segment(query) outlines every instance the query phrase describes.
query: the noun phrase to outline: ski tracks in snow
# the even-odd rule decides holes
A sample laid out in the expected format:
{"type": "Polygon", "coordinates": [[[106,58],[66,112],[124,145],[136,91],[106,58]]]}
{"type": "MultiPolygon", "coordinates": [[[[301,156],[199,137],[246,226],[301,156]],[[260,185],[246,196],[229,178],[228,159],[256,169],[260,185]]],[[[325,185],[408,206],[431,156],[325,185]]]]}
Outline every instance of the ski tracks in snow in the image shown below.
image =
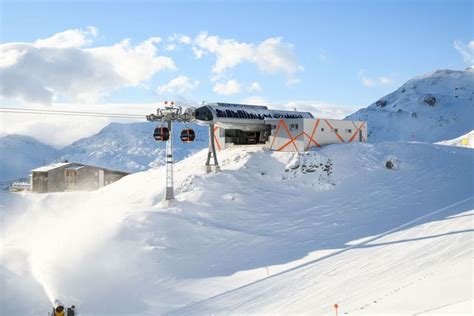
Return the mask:
{"type": "MultiPolygon", "coordinates": [[[[370,238],[331,253],[286,270],[236,288],[208,298],[189,305],[166,314],[185,314],[194,307],[216,299],[259,283],[274,279],[290,272],[299,270],[303,271],[315,264],[349,251],[369,244],[377,240],[394,233],[402,230],[429,218],[444,212],[455,207],[467,204],[470,205],[470,209],[474,209],[474,197],[470,197],[444,207],[434,210],[430,212],[405,223],[387,231],[370,238]]],[[[416,281],[412,281],[402,286],[396,288],[384,295],[387,297],[403,289],[414,285],[416,281]]],[[[371,300],[372,303],[368,303],[355,309],[346,312],[343,314],[348,314],[357,310],[362,310],[374,303],[382,300],[381,296],[371,300]]],[[[258,300],[258,298],[268,293],[264,292],[247,300],[244,304],[253,301],[258,300]]],[[[434,273],[432,272],[425,276],[425,278],[434,273]]],[[[424,313],[428,311],[424,311],[419,313],[424,313]]]]}

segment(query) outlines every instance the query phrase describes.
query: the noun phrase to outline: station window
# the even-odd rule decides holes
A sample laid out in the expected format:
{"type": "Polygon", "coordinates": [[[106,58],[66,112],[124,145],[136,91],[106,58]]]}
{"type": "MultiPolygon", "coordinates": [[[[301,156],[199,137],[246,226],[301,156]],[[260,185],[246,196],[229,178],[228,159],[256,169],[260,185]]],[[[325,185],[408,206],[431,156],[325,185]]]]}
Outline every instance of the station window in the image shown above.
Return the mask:
{"type": "Polygon", "coordinates": [[[299,129],[299,125],[296,123],[294,124],[290,124],[290,130],[298,130],[299,129]]]}
{"type": "Polygon", "coordinates": [[[352,129],[346,129],[345,132],[348,133],[352,133],[352,129]]]}
{"type": "Polygon", "coordinates": [[[321,128],[321,132],[324,132],[324,128],[321,128]]]}

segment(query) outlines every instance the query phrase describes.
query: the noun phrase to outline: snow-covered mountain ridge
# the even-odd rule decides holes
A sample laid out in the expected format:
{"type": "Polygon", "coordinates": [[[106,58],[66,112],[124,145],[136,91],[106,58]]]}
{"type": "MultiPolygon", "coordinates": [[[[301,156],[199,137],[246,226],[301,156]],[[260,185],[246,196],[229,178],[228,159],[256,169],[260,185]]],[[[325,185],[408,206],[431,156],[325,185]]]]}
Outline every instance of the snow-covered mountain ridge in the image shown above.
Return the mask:
{"type": "Polygon", "coordinates": [[[369,130],[368,138],[370,142],[401,140],[406,140],[428,142],[436,142],[458,137],[474,129],[474,69],[469,68],[464,71],[440,70],[420,76],[410,80],[393,92],[375,102],[368,107],[360,110],[345,119],[363,120],[367,121],[369,130]]]}
{"type": "Polygon", "coordinates": [[[44,144],[32,137],[21,135],[8,135],[0,138],[0,182],[6,181],[15,180],[21,177],[27,177],[30,170],[39,166],[53,161],[59,155],[59,151],[54,147],[44,144]]]}
{"type": "MultiPolygon", "coordinates": [[[[165,142],[156,142],[153,137],[153,131],[157,124],[146,122],[138,123],[111,123],[105,127],[98,133],[89,137],[83,138],[61,149],[57,149],[41,142],[31,137],[19,135],[8,135],[0,138],[0,153],[2,160],[2,164],[0,168],[0,181],[15,180],[23,177],[27,177],[31,169],[53,162],[57,162],[65,160],[98,166],[121,171],[134,172],[142,171],[157,165],[164,164],[165,148],[165,142]]],[[[174,134],[174,159],[178,161],[207,146],[208,142],[208,131],[207,127],[196,125],[191,126],[196,132],[197,136],[195,141],[191,143],[181,143],[180,138],[180,131],[185,125],[178,123],[173,126],[174,134]]]]}
{"type": "MultiPolygon", "coordinates": [[[[156,142],[153,137],[153,131],[157,124],[148,122],[143,122],[139,123],[111,123],[101,130],[98,134],[85,138],[79,140],[64,148],[60,152],[60,161],[65,159],[75,162],[100,166],[112,169],[133,172],[142,171],[158,165],[164,164],[165,148],[165,142],[156,142]]],[[[197,125],[192,125],[197,135],[196,140],[191,143],[182,143],[180,140],[180,131],[184,128],[184,124],[176,123],[173,127],[174,159],[178,161],[207,146],[208,140],[208,131],[206,127],[197,125]]]]}

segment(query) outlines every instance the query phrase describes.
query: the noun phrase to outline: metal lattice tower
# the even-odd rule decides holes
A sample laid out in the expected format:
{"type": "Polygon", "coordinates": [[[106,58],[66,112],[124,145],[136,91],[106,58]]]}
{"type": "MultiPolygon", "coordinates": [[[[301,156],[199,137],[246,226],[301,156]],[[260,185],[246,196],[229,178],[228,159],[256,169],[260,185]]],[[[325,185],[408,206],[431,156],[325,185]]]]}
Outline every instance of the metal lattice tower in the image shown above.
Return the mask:
{"type": "Polygon", "coordinates": [[[168,102],[165,101],[165,109],[157,109],[157,114],[151,114],[146,117],[148,121],[157,121],[166,122],[169,132],[169,138],[166,144],[166,185],[164,197],[164,202],[170,203],[174,198],[173,173],[173,136],[172,123],[173,121],[184,122],[190,122],[194,120],[194,109],[190,108],[186,109],[183,113],[182,107],[175,107],[173,102],[169,103],[172,105],[167,106],[168,102]]]}
{"type": "Polygon", "coordinates": [[[167,120],[169,132],[170,134],[169,139],[166,144],[166,183],[165,200],[169,201],[174,199],[173,176],[173,139],[172,122],[170,119],[168,122],[167,120]]]}

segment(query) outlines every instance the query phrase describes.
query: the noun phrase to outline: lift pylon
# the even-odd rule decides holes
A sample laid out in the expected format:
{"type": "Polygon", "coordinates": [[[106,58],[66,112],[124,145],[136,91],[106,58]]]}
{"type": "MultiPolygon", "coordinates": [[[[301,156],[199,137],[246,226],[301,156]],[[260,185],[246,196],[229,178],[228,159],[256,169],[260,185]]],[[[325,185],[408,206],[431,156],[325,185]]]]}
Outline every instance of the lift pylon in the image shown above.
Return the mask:
{"type": "MultiPolygon", "coordinates": [[[[145,116],[148,121],[160,121],[167,124],[167,128],[169,132],[169,138],[166,139],[166,184],[163,202],[168,205],[175,199],[174,195],[173,174],[173,137],[172,122],[176,121],[181,122],[190,122],[194,120],[194,112],[192,108],[188,108],[184,112],[181,107],[176,107],[173,101],[169,103],[165,101],[165,109],[157,109],[157,113],[145,116]]],[[[157,140],[165,140],[162,136],[157,140]]],[[[154,139],[157,139],[156,135],[154,139]]]]}

